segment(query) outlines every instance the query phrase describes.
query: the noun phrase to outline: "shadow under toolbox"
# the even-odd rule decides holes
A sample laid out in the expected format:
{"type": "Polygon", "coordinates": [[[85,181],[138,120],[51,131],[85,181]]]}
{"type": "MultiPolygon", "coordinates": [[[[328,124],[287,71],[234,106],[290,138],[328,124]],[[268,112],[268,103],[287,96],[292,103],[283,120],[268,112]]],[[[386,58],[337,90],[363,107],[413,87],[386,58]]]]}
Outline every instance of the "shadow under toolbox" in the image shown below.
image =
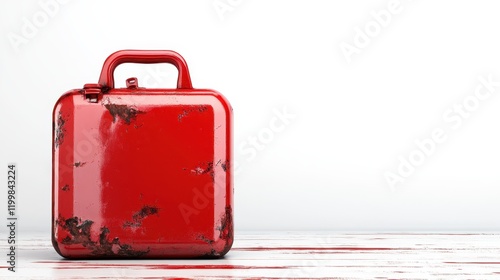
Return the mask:
{"type": "Polygon", "coordinates": [[[84,88],[68,91],[56,102],[53,113],[53,180],[52,239],[55,250],[62,256],[68,258],[168,258],[221,257],[229,251],[233,242],[233,195],[232,162],[232,108],[226,99],[217,91],[192,88],[188,67],[180,55],[172,51],[148,51],[127,50],[114,53],[105,61],[98,84],[86,84],[84,88]],[[176,89],[157,89],[141,88],[136,78],[127,79],[127,88],[115,88],[113,74],[116,67],[123,63],[170,63],[177,67],[179,73],[176,89]]]}

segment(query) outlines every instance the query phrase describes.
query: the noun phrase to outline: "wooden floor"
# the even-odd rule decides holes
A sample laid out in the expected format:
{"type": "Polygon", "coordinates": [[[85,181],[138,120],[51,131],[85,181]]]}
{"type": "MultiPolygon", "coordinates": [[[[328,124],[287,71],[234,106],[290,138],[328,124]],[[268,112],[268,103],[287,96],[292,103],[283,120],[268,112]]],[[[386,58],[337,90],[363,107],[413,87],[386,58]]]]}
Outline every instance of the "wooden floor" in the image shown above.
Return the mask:
{"type": "Polygon", "coordinates": [[[7,242],[5,238],[0,239],[0,251],[5,261],[1,261],[0,279],[168,279],[172,278],[183,279],[500,279],[500,234],[388,234],[290,233],[282,232],[265,234],[245,233],[237,234],[233,248],[224,259],[214,260],[148,260],[70,261],[62,259],[53,249],[47,236],[20,236],[19,244],[17,273],[8,272],[6,264],[7,242]]]}

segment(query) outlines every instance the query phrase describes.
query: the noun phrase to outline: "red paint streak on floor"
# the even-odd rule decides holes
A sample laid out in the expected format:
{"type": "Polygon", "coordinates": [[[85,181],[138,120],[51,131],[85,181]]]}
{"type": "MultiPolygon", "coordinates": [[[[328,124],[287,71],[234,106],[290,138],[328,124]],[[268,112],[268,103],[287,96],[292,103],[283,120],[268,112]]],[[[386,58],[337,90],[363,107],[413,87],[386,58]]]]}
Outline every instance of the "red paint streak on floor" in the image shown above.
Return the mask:
{"type": "Polygon", "coordinates": [[[491,264],[500,265],[500,262],[445,262],[443,263],[450,264],[491,264]]]}
{"type": "MultiPolygon", "coordinates": [[[[325,278],[318,278],[314,277],[316,278],[289,278],[287,279],[298,280],[330,280],[341,279],[345,279],[343,278],[335,278],[329,277],[325,278]]],[[[265,277],[263,278],[245,278],[243,279],[252,280],[282,280],[287,278],[271,277],[265,277]]],[[[231,277],[227,279],[241,279],[239,278],[233,278],[231,277]]]]}
{"type": "Polygon", "coordinates": [[[234,265],[179,265],[145,264],[106,264],[84,263],[77,263],[73,266],[69,265],[67,266],[55,267],[55,269],[79,269],[102,268],[108,268],[131,267],[138,267],[150,269],[180,270],[197,269],[284,269],[293,268],[290,266],[256,266],[234,265]]]}
{"type": "Polygon", "coordinates": [[[237,250],[246,251],[279,251],[283,250],[298,251],[379,251],[402,250],[415,250],[412,248],[388,248],[378,247],[380,248],[374,247],[243,247],[241,248],[236,248],[232,250],[237,251],[237,250]]]}
{"type": "MultiPolygon", "coordinates": [[[[380,234],[387,235],[392,235],[411,236],[413,235],[418,236],[472,236],[491,235],[495,235],[495,233],[447,233],[407,233],[401,232],[403,233],[382,233],[380,234]]],[[[370,234],[355,234],[360,236],[367,235],[372,235],[370,234]]]]}

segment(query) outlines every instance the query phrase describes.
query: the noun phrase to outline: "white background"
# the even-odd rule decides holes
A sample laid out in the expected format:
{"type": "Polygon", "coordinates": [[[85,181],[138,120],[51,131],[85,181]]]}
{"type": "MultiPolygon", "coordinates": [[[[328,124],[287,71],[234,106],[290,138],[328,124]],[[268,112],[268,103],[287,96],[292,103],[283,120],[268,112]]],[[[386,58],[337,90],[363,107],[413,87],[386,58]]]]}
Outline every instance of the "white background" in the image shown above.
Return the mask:
{"type": "MultiPolygon", "coordinates": [[[[499,1],[396,1],[299,1],[214,0],[194,1],[71,1],[56,3],[47,13],[41,4],[49,1],[24,1],[1,1],[0,6],[0,170],[10,162],[17,162],[19,170],[19,201],[20,231],[50,231],[51,187],[51,111],[56,100],[64,91],[97,82],[103,61],[112,52],[122,49],[170,49],[181,53],[188,63],[195,88],[215,88],[230,100],[235,112],[235,153],[238,166],[235,181],[236,230],[373,230],[377,231],[432,230],[488,231],[500,229],[500,172],[500,87],[483,100],[474,99],[474,89],[481,86],[480,77],[500,81],[499,1]],[[419,149],[414,141],[430,137],[434,129],[442,129],[447,140],[437,145],[402,182],[391,188],[384,175],[388,172],[399,174],[400,157],[407,159],[419,149]],[[443,113],[468,99],[473,109],[461,123],[443,120],[443,113]],[[276,130],[269,125],[284,108],[293,118],[276,130]],[[386,14],[390,11],[391,18],[377,24],[374,14],[386,14]],[[357,52],[346,56],[341,48],[347,44],[357,48],[357,52]],[[259,150],[249,143],[252,137],[259,139],[259,150]],[[367,27],[371,35],[361,40],[367,27]]],[[[118,74],[119,83],[129,76],[145,76],[159,70],[166,86],[175,84],[176,75],[171,68],[127,68],[118,74]]],[[[6,220],[6,190],[1,190],[0,218],[6,220]]]]}

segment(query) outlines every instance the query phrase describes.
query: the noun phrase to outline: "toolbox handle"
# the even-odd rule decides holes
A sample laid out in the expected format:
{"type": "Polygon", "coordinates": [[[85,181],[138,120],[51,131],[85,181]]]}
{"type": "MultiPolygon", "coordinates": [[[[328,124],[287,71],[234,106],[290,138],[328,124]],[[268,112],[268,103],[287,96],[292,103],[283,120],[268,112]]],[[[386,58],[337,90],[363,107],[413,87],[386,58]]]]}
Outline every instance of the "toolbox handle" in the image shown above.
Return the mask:
{"type": "Polygon", "coordinates": [[[114,71],[116,67],[123,63],[140,63],[144,64],[163,63],[169,63],[175,66],[179,70],[177,85],[177,89],[192,89],[192,85],[187,64],[183,57],[175,51],[165,50],[120,50],[110,55],[105,61],[100,75],[99,82],[100,85],[110,88],[110,89],[114,88],[114,71]]]}

